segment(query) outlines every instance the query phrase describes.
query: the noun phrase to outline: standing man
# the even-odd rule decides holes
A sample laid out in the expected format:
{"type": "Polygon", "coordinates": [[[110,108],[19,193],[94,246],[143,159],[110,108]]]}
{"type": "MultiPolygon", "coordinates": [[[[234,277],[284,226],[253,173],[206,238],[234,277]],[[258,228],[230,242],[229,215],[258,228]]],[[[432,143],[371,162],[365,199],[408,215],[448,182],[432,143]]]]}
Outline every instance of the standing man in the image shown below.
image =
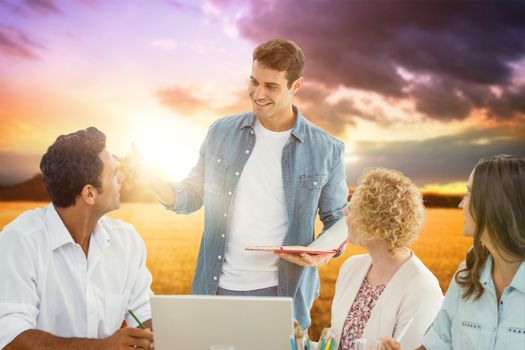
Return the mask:
{"type": "Polygon", "coordinates": [[[147,329],[120,328],[124,318],[130,327],[136,327],[137,323],[126,311],[130,309],[151,329],[150,288],[152,278],[146,266],[146,249],[143,241],[131,225],[109,218],[103,215],[120,207],[120,188],[124,177],[118,168],[118,164],[105,147],[106,136],[94,127],[67,135],[60,135],[43,156],[40,165],[46,187],[53,203],[43,208],[26,211],[5,227],[0,234],[0,349],[84,349],[103,350],[136,348],[149,349],[153,347],[151,331],[147,329]]]}
{"type": "Polygon", "coordinates": [[[319,291],[319,278],[316,266],[326,264],[333,256],[285,255],[245,251],[247,245],[309,245],[314,239],[314,222],[318,211],[325,230],[339,219],[346,204],[347,192],[343,160],[344,144],[304,118],[298,108],[291,103],[303,84],[304,54],[294,42],[287,40],[271,40],[260,45],[254,51],[249,90],[253,111],[221,119],[212,124],[201,147],[198,161],[186,179],[179,183],[170,183],[154,178],[149,170],[139,166],[133,171],[138,182],[150,186],[167,208],[185,215],[205,206],[205,224],[192,289],[195,294],[289,296],[294,298],[294,316],[304,329],[310,325],[310,308],[319,291]]]}

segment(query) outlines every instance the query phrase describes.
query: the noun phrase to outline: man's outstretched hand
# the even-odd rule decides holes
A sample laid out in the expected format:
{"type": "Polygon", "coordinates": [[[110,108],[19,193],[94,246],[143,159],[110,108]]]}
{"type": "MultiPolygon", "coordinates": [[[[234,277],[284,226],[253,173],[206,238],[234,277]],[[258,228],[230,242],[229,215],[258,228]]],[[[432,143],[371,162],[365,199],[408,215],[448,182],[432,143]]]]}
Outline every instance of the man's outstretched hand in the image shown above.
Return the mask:
{"type": "Polygon", "coordinates": [[[153,188],[161,177],[159,169],[143,155],[137,145],[133,143],[132,146],[133,152],[129,155],[125,157],[114,155],[114,158],[125,166],[127,174],[130,176],[133,183],[142,186],[153,188]]]}

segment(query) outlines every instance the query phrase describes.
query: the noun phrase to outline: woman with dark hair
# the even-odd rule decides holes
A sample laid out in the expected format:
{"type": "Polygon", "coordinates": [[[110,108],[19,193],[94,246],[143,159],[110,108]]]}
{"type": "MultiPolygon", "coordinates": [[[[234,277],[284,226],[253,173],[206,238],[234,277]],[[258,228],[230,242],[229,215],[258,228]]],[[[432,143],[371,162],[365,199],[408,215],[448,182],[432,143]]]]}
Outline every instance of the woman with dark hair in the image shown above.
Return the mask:
{"type": "MultiPolygon", "coordinates": [[[[421,349],[525,349],[525,159],[513,156],[501,155],[479,161],[470,176],[467,187],[467,193],[459,205],[463,210],[465,220],[464,227],[464,235],[473,236],[473,247],[468,253],[465,261],[451,282],[441,309],[433,323],[425,335],[421,349]]],[[[400,345],[392,338],[382,340],[382,344],[385,349],[400,349],[400,345]]]]}

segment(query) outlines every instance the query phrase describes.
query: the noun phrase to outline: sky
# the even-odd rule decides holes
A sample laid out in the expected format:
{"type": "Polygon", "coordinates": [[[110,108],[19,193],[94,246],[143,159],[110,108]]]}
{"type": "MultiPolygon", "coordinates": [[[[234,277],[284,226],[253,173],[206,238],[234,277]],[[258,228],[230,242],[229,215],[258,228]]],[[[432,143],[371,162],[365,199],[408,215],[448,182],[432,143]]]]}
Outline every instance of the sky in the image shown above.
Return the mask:
{"type": "Polygon", "coordinates": [[[211,123],[221,117],[249,110],[250,103],[247,91],[254,47],[272,38],[294,39],[306,55],[305,84],[296,96],[295,103],[306,117],[346,143],[347,184],[353,186],[364,168],[381,166],[402,171],[424,190],[447,193],[462,193],[471,170],[480,158],[503,153],[525,156],[525,1],[308,1],[213,0],[199,1],[80,0],[74,1],[42,0],[11,1],[0,0],[0,184],[8,185],[23,181],[37,173],[41,156],[57,136],[95,125],[106,134],[110,151],[124,156],[130,152],[132,143],[136,143],[147,157],[161,165],[167,178],[182,179],[197,159],[199,147],[211,123]]]}

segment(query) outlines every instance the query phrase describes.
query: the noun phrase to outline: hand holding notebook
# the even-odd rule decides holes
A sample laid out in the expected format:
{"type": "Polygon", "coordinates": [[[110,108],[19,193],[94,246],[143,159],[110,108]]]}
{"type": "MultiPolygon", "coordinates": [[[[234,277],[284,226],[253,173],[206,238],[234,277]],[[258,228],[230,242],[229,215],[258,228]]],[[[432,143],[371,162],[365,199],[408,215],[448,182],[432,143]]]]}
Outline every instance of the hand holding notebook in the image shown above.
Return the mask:
{"type": "Polygon", "coordinates": [[[331,227],[323,233],[314,241],[309,246],[249,246],[244,249],[249,251],[270,252],[276,253],[299,254],[305,253],[306,254],[335,254],[341,251],[347,243],[348,229],[346,223],[346,217],[342,217],[331,227]]]}

